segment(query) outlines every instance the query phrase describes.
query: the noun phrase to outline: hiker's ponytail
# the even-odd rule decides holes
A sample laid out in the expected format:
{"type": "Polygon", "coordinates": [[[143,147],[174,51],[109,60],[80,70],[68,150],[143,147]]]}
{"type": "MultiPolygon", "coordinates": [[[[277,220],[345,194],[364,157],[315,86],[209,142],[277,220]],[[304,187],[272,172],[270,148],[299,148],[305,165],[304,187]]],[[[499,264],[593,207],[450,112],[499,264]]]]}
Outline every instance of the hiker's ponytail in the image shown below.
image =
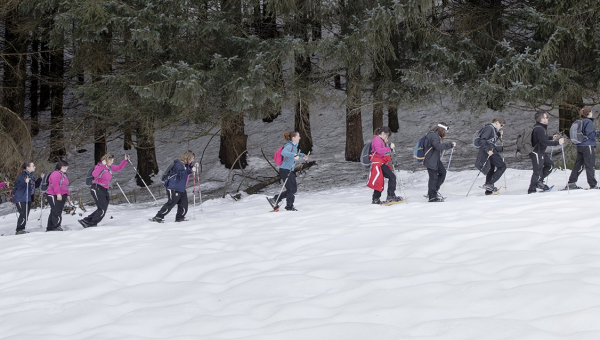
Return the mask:
{"type": "Polygon", "coordinates": [[[289,141],[298,134],[300,133],[296,131],[289,131],[291,132],[287,132],[283,133],[283,136],[286,141],[289,141]]]}

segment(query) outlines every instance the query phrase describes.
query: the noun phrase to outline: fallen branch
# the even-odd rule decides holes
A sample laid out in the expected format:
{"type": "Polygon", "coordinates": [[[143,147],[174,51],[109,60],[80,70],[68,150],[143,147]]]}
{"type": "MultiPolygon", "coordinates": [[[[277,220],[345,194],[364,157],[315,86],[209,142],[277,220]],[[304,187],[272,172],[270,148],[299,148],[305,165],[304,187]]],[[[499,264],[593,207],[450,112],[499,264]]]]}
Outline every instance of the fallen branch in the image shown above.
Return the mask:
{"type": "MultiPolygon", "coordinates": [[[[255,194],[259,191],[270,185],[280,181],[280,178],[281,177],[277,176],[247,188],[244,192],[250,195],[255,194]]],[[[310,161],[298,166],[294,169],[295,172],[302,171],[306,170],[314,165],[316,165],[316,161],[310,161]]]]}

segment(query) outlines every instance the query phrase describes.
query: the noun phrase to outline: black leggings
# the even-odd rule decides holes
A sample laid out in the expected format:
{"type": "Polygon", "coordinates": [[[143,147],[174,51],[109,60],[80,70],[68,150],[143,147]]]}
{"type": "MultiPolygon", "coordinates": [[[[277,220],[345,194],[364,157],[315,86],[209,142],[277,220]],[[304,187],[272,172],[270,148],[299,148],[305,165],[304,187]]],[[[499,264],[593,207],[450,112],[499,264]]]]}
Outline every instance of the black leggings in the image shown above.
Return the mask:
{"type": "MultiPolygon", "coordinates": [[[[286,199],[286,207],[292,207],[295,201],[295,196],[294,196],[297,191],[297,186],[295,173],[291,170],[280,168],[279,171],[281,180],[285,181],[285,191],[283,191],[279,197],[278,203],[284,199],[286,199]]],[[[277,196],[274,197],[277,199],[277,196]]]]}
{"type": "Polygon", "coordinates": [[[93,184],[90,189],[91,194],[97,206],[97,210],[82,220],[90,226],[96,226],[100,222],[101,222],[105,215],[106,214],[110,199],[109,193],[107,189],[97,184],[93,184]]]}
{"type": "Polygon", "coordinates": [[[595,146],[577,146],[577,156],[576,161],[569,178],[569,183],[576,183],[580,174],[585,168],[588,183],[590,187],[594,187],[598,184],[595,178],[595,146]]]}
{"type": "Polygon", "coordinates": [[[31,209],[31,202],[16,202],[15,205],[19,214],[17,224],[16,231],[24,230],[25,228],[28,216],[31,209]]]}
{"type": "MultiPolygon", "coordinates": [[[[391,170],[389,166],[385,164],[382,164],[381,167],[382,173],[384,177],[384,178],[388,178],[388,182],[387,197],[391,197],[395,196],[396,182],[396,177],[395,173],[391,170]]],[[[375,200],[376,199],[380,199],[382,192],[383,191],[380,191],[374,190],[372,198],[375,200]]]]}
{"type": "Polygon", "coordinates": [[[62,200],[58,200],[56,195],[48,195],[47,200],[50,207],[50,214],[48,219],[47,228],[46,230],[51,230],[61,226],[62,218],[62,214],[65,203],[67,196],[62,194],[62,200]]]}
{"type": "Polygon", "coordinates": [[[187,191],[179,192],[171,189],[167,189],[168,200],[158,212],[155,217],[162,219],[170,212],[172,208],[176,205],[178,206],[176,217],[176,221],[179,220],[183,220],[188,210],[188,202],[187,191]]]}
{"type": "Polygon", "coordinates": [[[429,179],[428,184],[428,196],[430,199],[436,197],[442,184],[444,183],[447,172],[441,160],[438,160],[437,169],[432,169],[428,168],[429,179]]]}

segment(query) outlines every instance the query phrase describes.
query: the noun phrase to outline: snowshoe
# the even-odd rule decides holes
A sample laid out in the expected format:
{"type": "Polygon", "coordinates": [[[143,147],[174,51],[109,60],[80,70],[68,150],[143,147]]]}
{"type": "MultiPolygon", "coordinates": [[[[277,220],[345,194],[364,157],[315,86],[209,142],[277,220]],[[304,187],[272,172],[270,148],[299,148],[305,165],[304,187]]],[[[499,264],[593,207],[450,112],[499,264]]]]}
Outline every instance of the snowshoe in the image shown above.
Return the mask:
{"type": "Polygon", "coordinates": [[[154,217],[150,219],[149,220],[153,222],[162,223],[164,223],[164,220],[160,218],[155,216],[156,217],[154,217]]]}

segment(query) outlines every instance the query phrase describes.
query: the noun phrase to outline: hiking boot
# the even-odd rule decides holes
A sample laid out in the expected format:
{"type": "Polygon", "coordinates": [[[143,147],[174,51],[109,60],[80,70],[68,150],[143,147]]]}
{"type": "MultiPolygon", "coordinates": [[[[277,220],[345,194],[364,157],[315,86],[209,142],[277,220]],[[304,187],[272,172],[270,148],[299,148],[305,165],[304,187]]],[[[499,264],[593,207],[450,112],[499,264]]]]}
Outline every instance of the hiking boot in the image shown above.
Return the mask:
{"type": "Polygon", "coordinates": [[[285,210],[290,211],[299,211],[293,206],[287,206],[286,205],[285,210]]]}
{"type": "Polygon", "coordinates": [[[16,235],[18,235],[30,233],[30,232],[23,229],[21,230],[17,230],[15,234],[16,235]]]}
{"type": "Polygon", "coordinates": [[[495,192],[491,191],[486,190],[485,193],[485,195],[491,195],[495,192]]]}
{"type": "Polygon", "coordinates": [[[431,198],[430,197],[429,202],[444,202],[444,199],[440,197],[433,197],[435,198],[431,198]]]}
{"type": "Polygon", "coordinates": [[[384,203],[379,200],[381,199],[372,199],[372,204],[381,204],[384,203]]]}
{"type": "Polygon", "coordinates": [[[179,218],[181,219],[176,219],[175,222],[182,222],[189,221],[188,219],[184,218],[179,218]]]}
{"type": "Polygon", "coordinates": [[[499,190],[498,188],[494,187],[494,185],[489,183],[485,183],[483,187],[486,191],[490,191],[495,192],[499,190]]]}
{"type": "Polygon", "coordinates": [[[526,193],[530,194],[533,194],[538,192],[534,189],[535,190],[528,190],[528,192],[526,193]]]}
{"type": "MultiPolygon", "coordinates": [[[[443,197],[441,193],[437,192],[436,191],[436,196],[434,196],[442,199],[445,199],[445,197],[443,197]]],[[[424,196],[428,199],[430,198],[428,194],[427,194],[424,196]]]]}
{"type": "Polygon", "coordinates": [[[568,185],[566,186],[564,190],[574,190],[581,189],[583,188],[576,185],[578,184],[574,183],[568,183],[568,185]]]}
{"type": "Polygon", "coordinates": [[[46,232],[57,231],[64,231],[64,229],[63,229],[59,226],[60,227],[51,228],[46,230],[46,232]]]}
{"type": "Polygon", "coordinates": [[[537,188],[541,190],[548,191],[546,190],[550,190],[550,187],[542,182],[540,182],[537,184],[537,188]]]}
{"type": "Polygon", "coordinates": [[[405,200],[400,196],[388,196],[386,200],[386,202],[399,202],[405,200]]]}
{"type": "Polygon", "coordinates": [[[600,187],[597,185],[593,186],[590,186],[590,189],[600,189],[600,187]]]}
{"type": "Polygon", "coordinates": [[[163,223],[164,221],[163,219],[155,216],[156,217],[154,217],[149,220],[155,222],[159,223],[163,223]]]}
{"type": "Polygon", "coordinates": [[[82,220],[78,220],[78,222],[83,226],[81,227],[88,228],[90,226],[83,218],[82,220]]]}

